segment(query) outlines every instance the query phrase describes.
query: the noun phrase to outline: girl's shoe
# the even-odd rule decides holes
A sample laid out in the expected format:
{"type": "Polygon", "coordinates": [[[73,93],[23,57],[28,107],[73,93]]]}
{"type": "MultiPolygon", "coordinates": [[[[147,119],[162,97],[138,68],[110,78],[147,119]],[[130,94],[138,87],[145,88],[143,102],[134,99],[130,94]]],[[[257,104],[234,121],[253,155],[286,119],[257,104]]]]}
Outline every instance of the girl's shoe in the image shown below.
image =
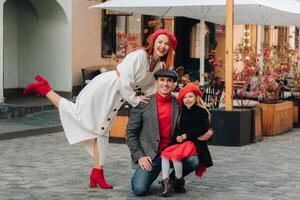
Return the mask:
{"type": "Polygon", "coordinates": [[[173,188],[173,184],[170,178],[165,178],[165,179],[161,181],[163,191],[162,194],[163,197],[167,197],[171,196],[172,188],[173,188]]]}
{"type": "Polygon", "coordinates": [[[44,96],[52,89],[50,85],[47,80],[42,77],[43,76],[37,75],[35,78],[35,80],[38,82],[34,83],[31,83],[25,88],[23,93],[26,94],[34,92],[39,94],[43,96],[44,96]]]}
{"type": "Polygon", "coordinates": [[[178,193],[185,193],[186,191],[185,186],[184,188],[185,184],[185,181],[183,177],[179,179],[175,176],[173,177],[175,177],[174,184],[174,191],[178,193]]]}
{"type": "Polygon", "coordinates": [[[100,188],[107,189],[112,189],[113,187],[112,185],[107,183],[105,180],[104,176],[104,172],[103,169],[101,169],[93,168],[91,173],[90,176],[90,188],[94,188],[97,187],[97,183],[100,187],[100,188]]]}

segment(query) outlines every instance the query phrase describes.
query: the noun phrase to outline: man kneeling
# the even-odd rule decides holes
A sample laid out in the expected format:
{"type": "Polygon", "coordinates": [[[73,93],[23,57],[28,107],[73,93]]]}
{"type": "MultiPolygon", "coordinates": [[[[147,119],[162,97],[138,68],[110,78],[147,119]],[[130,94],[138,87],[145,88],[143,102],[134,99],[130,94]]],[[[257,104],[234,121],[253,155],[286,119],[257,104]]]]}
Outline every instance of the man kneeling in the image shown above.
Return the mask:
{"type": "MultiPolygon", "coordinates": [[[[157,178],[161,170],[161,159],[160,155],[161,151],[171,143],[171,138],[174,132],[179,112],[180,107],[175,97],[171,93],[175,87],[175,83],[177,79],[177,74],[171,70],[161,69],[154,74],[157,81],[157,93],[151,96],[148,103],[141,103],[131,110],[128,125],[126,130],[127,136],[127,143],[130,150],[133,164],[135,166],[136,170],[132,178],[131,184],[133,193],[137,196],[142,196],[146,195],[151,185],[157,178]]],[[[183,177],[199,168],[200,164],[199,160],[197,156],[191,156],[183,161],[183,177]]],[[[164,185],[170,191],[174,185],[175,192],[185,192],[184,185],[184,179],[177,180],[171,175],[175,181],[170,181],[164,185]]],[[[210,131],[204,134],[204,138],[210,138],[213,133],[210,131]]]]}

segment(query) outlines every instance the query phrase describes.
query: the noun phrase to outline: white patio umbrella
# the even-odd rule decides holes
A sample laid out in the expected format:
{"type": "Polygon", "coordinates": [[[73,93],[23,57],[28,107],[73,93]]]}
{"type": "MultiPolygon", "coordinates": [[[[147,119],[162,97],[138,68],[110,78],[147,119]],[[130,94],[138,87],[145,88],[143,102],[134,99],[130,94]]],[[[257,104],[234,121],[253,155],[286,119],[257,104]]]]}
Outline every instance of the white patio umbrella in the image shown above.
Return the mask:
{"type": "MultiPolygon", "coordinates": [[[[226,14],[226,0],[111,0],[91,7],[92,8],[112,9],[116,11],[152,15],[165,17],[166,16],[179,16],[193,18],[201,20],[200,27],[200,67],[199,74],[204,74],[204,57],[205,51],[204,47],[205,35],[205,21],[221,24],[225,24],[226,14]]],[[[275,25],[300,25],[300,3],[294,0],[234,0],[234,24],[252,24],[275,25]]],[[[200,76],[200,84],[204,84],[204,78],[200,76]]]]}
{"type": "MultiPolygon", "coordinates": [[[[179,16],[188,17],[220,24],[225,24],[226,8],[226,0],[112,0],[90,7],[95,8],[111,9],[123,12],[131,12],[135,13],[159,16],[179,16]]],[[[276,25],[296,25],[300,24],[299,16],[300,12],[300,3],[295,0],[234,0],[234,14],[235,24],[253,24],[276,25]]]]}

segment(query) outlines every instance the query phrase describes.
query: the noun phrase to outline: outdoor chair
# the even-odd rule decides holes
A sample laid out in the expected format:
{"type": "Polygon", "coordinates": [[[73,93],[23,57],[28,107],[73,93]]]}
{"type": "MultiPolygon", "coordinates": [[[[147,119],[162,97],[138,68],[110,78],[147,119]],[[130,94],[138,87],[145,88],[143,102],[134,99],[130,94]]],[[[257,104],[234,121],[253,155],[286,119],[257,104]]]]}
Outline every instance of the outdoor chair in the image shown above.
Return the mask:
{"type": "Polygon", "coordinates": [[[209,109],[214,108],[218,108],[220,103],[222,93],[224,89],[224,82],[222,81],[219,82],[210,84],[205,87],[204,88],[203,99],[209,109]]]}
{"type": "Polygon", "coordinates": [[[99,68],[91,67],[85,67],[87,68],[83,68],[81,69],[82,73],[83,82],[83,86],[87,85],[92,79],[101,73],[100,69],[99,68]]]}
{"type": "Polygon", "coordinates": [[[200,76],[199,71],[191,71],[189,74],[189,76],[192,82],[198,80],[199,81],[200,80],[200,76]]]}

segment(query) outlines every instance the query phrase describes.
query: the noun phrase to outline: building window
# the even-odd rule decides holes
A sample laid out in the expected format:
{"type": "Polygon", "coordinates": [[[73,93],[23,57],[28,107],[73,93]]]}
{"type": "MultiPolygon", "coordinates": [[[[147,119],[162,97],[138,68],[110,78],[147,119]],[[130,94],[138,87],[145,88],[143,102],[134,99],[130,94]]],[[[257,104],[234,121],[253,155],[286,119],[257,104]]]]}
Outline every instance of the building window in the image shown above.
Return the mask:
{"type": "Polygon", "coordinates": [[[101,56],[105,58],[111,57],[114,54],[119,56],[120,57],[124,57],[126,53],[122,47],[121,42],[122,38],[126,37],[127,31],[127,16],[118,15],[112,14],[111,13],[104,10],[102,15],[102,41],[101,52],[101,56]]]}

